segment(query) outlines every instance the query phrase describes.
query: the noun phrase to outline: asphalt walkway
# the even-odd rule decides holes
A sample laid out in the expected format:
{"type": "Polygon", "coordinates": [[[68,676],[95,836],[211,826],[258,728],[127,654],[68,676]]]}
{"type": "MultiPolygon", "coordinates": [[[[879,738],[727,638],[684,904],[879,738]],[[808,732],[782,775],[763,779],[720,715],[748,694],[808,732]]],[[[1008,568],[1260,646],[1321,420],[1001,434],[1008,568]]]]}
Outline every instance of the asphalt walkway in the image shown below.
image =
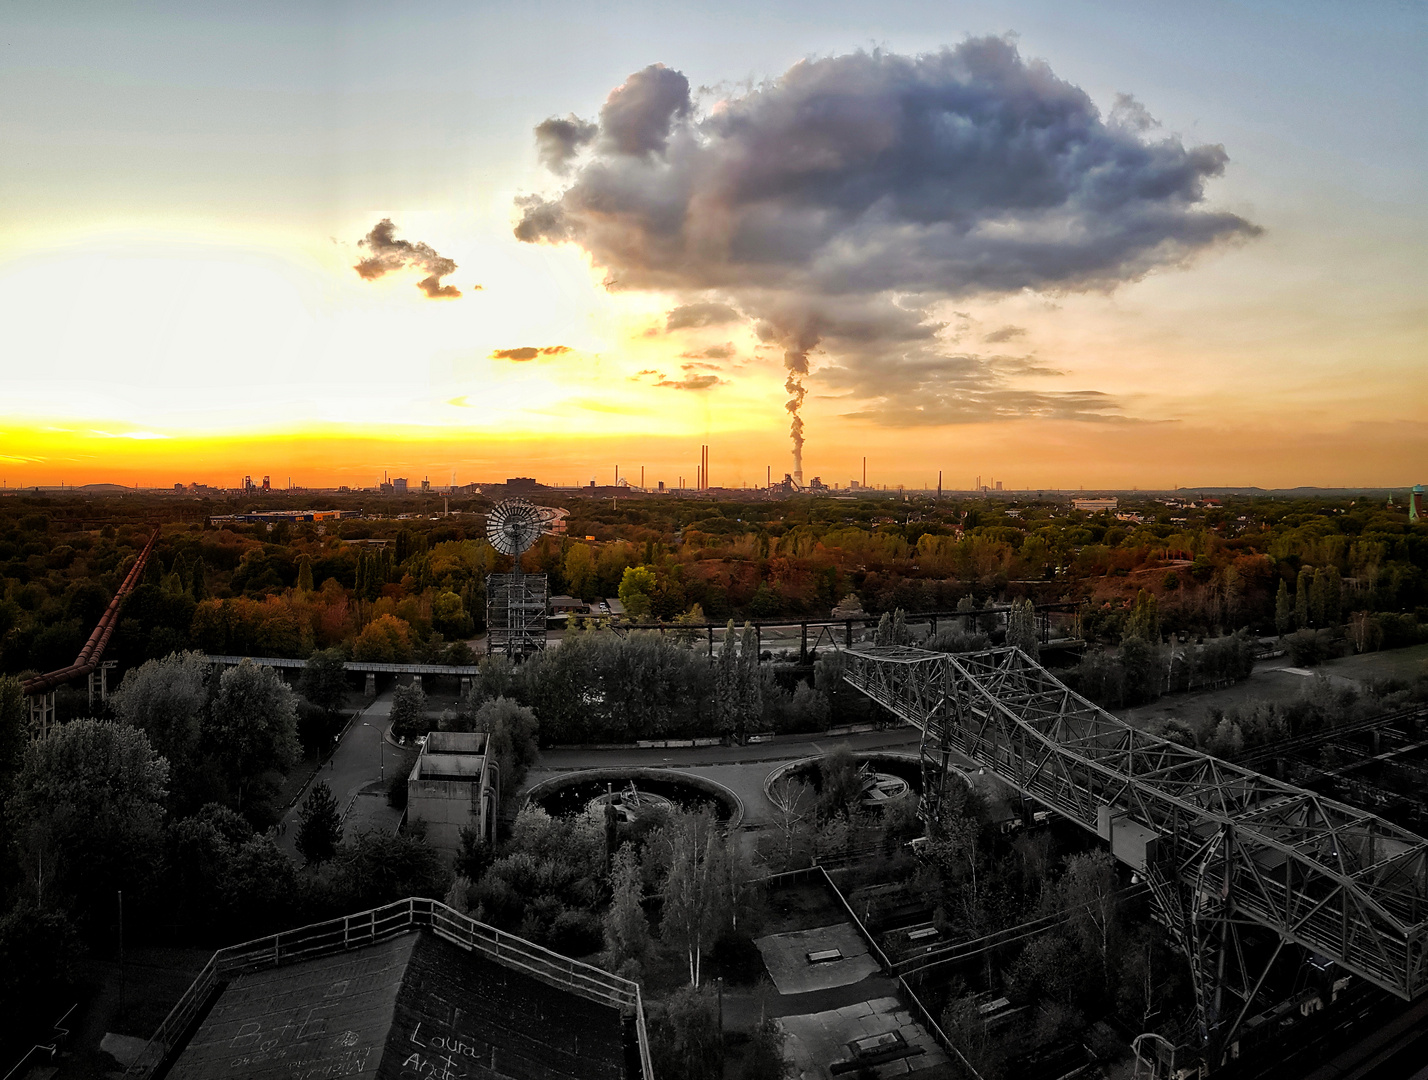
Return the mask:
{"type": "Polygon", "coordinates": [[[345,812],[368,784],[391,776],[391,767],[401,767],[410,760],[410,755],[401,755],[386,743],[384,736],[389,727],[393,688],[389,688],[365,707],[351,723],[330,759],[312,779],[281,822],[279,842],[294,859],[301,861],[296,845],[300,811],[312,783],[326,782],[334,794],[340,811],[345,812]]]}

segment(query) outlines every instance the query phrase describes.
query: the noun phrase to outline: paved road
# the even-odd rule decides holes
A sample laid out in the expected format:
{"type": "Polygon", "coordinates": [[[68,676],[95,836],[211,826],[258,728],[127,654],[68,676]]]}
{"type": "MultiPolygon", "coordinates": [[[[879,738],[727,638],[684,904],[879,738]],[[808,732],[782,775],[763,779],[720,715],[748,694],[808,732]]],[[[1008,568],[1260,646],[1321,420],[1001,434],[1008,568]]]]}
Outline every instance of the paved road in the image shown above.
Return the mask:
{"type": "MultiPolygon", "coordinates": [[[[384,736],[390,725],[392,687],[372,702],[354,719],[329,762],[314,779],[328,784],[336,798],[340,812],[346,809],[350,801],[364,786],[381,778],[383,767],[394,765],[392,748],[384,743],[384,736]]],[[[300,859],[296,850],[299,812],[307,793],[307,788],[285,818],[280,843],[295,859],[300,859]]]]}

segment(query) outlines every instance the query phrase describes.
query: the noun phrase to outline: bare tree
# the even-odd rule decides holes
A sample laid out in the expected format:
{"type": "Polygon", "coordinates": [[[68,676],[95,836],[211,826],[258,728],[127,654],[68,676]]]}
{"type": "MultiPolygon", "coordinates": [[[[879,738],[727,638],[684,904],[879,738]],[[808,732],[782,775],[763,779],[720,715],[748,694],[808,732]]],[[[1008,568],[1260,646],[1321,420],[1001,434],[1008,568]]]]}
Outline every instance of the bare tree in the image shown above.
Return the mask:
{"type": "Polygon", "coordinates": [[[794,841],[799,829],[810,819],[816,804],[815,794],[809,785],[790,772],[770,786],[769,798],[777,813],[777,821],[784,838],[785,869],[792,862],[794,841]]]}

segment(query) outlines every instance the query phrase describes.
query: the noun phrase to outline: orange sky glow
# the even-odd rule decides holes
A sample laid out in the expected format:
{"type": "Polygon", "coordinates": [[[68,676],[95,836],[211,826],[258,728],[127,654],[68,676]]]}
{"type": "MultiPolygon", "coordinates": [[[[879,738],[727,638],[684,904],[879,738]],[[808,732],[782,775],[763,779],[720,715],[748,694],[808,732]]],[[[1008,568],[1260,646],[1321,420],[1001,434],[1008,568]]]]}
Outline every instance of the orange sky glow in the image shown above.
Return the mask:
{"type": "Polygon", "coordinates": [[[1329,4],[1274,23],[1276,55],[1255,52],[1243,12],[1139,14],[1091,3],[1072,29],[1050,4],[889,8],[873,27],[865,5],[834,5],[768,22],[758,44],[732,38],[733,16],[668,27],[651,13],[608,38],[593,13],[564,4],[575,33],[534,81],[511,66],[528,29],[514,13],[354,14],[344,27],[237,15],[222,31],[179,7],[151,25],[118,9],[78,29],[40,5],[20,4],[0,86],[9,104],[0,197],[0,483],[9,488],[89,484],[238,486],[244,474],[307,487],[372,487],[384,473],[444,485],[528,475],[555,486],[627,480],[692,486],[701,443],[710,444],[713,485],[754,487],[793,471],[786,379],[802,380],[805,476],[846,487],[868,461],[869,483],[968,490],[977,477],[1013,489],[1344,486],[1399,487],[1421,481],[1428,449],[1428,168],[1412,13],[1367,22],[1329,4]],[[909,110],[908,72],[1007,104],[1025,89],[1068,111],[1095,167],[1037,216],[1001,199],[1003,158],[971,165],[952,148],[930,187],[898,188],[908,164],[885,168],[887,103],[909,110]],[[1098,216],[1118,190],[1094,188],[1105,167],[1143,155],[1147,179],[1128,175],[1121,189],[1187,183],[1173,198],[1144,194],[1098,216]],[[890,186],[849,219],[805,169],[841,169],[839,192],[890,186]],[[803,113],[860,118],[850,130],[779,128],[803,113]],[[427,58],[420,73],[388,70],[392,43],[427,58]],[[679,198],[680,247],[651,223],[679,198]],[[877,107],[804,109],[865,91],[877,107]],[[935,188],[945,221],[919,203],[935,188]],[[762,143],[737,142],[761,123],[762,143]]]}

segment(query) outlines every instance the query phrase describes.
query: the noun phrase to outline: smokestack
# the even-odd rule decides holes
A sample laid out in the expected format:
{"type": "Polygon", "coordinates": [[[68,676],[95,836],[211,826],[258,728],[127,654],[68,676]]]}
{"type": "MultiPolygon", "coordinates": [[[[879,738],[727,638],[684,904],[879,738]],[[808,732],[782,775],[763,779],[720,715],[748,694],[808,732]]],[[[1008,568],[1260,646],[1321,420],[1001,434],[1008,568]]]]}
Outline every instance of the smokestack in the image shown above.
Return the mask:
{"type": "Polygon", "coordinates": [[[862,487],[866,490],[867,484],[866,462],[867,460],[865,455],[862,460],[862,487]]]}
{"type": "Polygon", "coordinates": [[[943,475],[942,470],[939,470],[939,477],[937,489],[937,498],[940,502],[942,495],[942,489],[943,475]]]}

